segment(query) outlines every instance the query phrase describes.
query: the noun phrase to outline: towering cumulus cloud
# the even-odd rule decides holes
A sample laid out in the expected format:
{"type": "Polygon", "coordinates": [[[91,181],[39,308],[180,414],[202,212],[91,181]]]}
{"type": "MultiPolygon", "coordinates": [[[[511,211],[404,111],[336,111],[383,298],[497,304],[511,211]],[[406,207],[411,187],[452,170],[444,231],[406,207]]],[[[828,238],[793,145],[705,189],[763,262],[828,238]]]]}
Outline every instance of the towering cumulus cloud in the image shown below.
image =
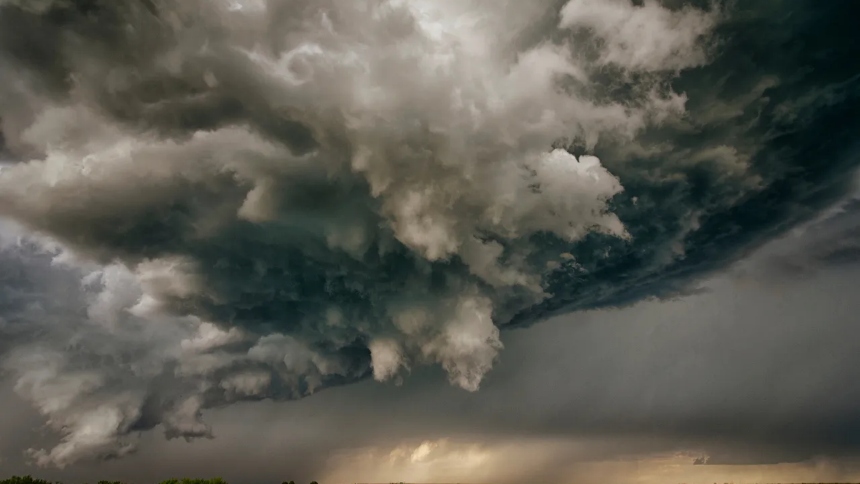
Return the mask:
{"type": "Polygon", "coordinates": [[[840,196],[856,163],[858,44],[850,19],[860,14],[855,1],[684,2],[680,0],[353,0],[2,0],[0,4],[0,157],[0,204],[4,299],[0,300],[3,366],[17,379],[16,390],[41,411],[63,439],[55,448],[30,451],[39,463],[64,465],[86,457],[117,457],[134,450],[138,431],[161,427],[169,438],[212,437],[201,411],[240,400],[300,398],[319,389],[372,376],[378,380],[401,379],[414,365],[439,364],[456,386],[475,391],[501,351],[499,328],[529,324],[559,312],[610,306],[683,292],[695,276],[722,265],[840,196]]]}

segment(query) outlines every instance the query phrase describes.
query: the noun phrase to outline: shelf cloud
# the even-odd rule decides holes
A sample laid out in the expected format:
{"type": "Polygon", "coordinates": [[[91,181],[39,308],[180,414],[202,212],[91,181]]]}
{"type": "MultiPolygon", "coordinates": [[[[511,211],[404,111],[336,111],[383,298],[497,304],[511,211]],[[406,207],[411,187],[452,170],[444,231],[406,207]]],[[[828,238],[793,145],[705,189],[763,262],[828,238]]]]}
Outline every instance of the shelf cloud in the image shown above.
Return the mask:
{"type": "Polygon", "coordinates": [[[0,10],[0,125],[4,165],[0,173],[0,261],[4,265],[1,330],[3,367],[17,378],[16,388],[63,437],[56,447],[30,450],[39,464],[64,466],[82,459],[120,457],[134,451],[138,432],[161,427],[168,438],[213,438],[201,412],[245,400],[301,398],[321,389],[365,379],[400,380],[419,365],[440,365],[455,386],[475,392],[503,350],[499,330],[529,325],[564,312],[611,307],[696,291],[695,282],[847,194],[857,160],[858,44],[825,42],[823,29],[848,35],[860,6],[843,2],[782,1],[742,2],[592,0],[538,1],[138,0],[4,0],[0,10]]]}

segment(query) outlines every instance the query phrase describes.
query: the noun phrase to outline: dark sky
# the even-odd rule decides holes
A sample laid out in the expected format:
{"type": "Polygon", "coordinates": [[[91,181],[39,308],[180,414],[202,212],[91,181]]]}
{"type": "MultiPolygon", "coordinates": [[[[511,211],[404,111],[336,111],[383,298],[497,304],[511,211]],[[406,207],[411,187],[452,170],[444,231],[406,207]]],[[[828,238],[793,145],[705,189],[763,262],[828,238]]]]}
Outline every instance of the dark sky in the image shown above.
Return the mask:
{"type": "MultiPolygon", "coordinates": [[[[857,422],[860,387],[857,383],[856,322],[858,303],[853,294],[858,268],[849,264],[836,267],[814,263],[805,274],[774,273],[765,270],[775,259],[801,261],[816,259],[806,244],[820,229],[767,248],[742,265],[706,283],[709,292],[672,302],[645,302],[628,309],[590,312],[558,318],[530,329],[505,333],[505,355],[480,391],[471,395],[448,386],[442,373],[422,371],[410,376],[401,387],[368,382],[326,391],[307,399],[288,403],[255,402],[214,412],[209,418],[216,428],[216,440],[188,443],[151,436],[140,453],[122,460],[43,473],[82,479],[104,476],[161,478],[176,474],[226,475],[241,482],[262,482],[283,476],[309,478],[326,473],[326,461],[335,451],[359,447],[450,438],[490,445],[500,442],[549,439],[588,442],[584,450],[568,451],[570,459],[603,459],[683,451],[708,455],[714,464],[754,464],[805,461],[822,453],[836,459],[850,459],[857,451],[851,428],[857,422]]],[[[33,471],[21,466],[21,449],[38,441],[39,417],[9,392],[8,383],[3,392],[2,446],[5,468],[13,472],[33,471]]],[[[850,240],[844,234],[857,226],[846,225],[836,240],[850,240]]]]}
{"type": "Polygon", "coordinates": [[[293,479],[343,481],[535,481],[709,482],[723,474],[749,480],[804,475],[813,481],[859,478],[860,426],[855,283],[860,273],[860,207],[856,179],[860,98],[856,2],[615,0],[465,1],[153,1],[0,0],[0,124],[0,470],[39,473],[71,481],[117,478],[140,482],[178,475],[221,475],[239,484],[293,479]]]}
{"type": "MultiPolygon", "coordinates": [[[[571,462],[647,459],[680,454],[687,465],[702,454],[715,466],[732,465],[742,469],[790,463],[808,467],[815,458],[837,463],[841,472],[853,472],[858,449],[859,392],[856,318],[860,303],[853,295],[860,268],[856,259],[830,263],[833,245],[844,247],[856,242],[858,213],[855,202],[847,202],[844,212],[833,211],[827,219],[779,240],[702,284],[705,292],[671,301],[645,301],[627,309],[584,312],[557,318],[531,328],[503,333],[504,355],[479,392],[469,393],[449,386],[442,372],[418,370],[400,386],[370,382],[330,389],[300,401],[247,403],[206,413],[215,430],[214,440],[165,442],[157,433],[145,436],[140,452],[117,461],[74,465],[62,471],[42,470],[44,475],[83,480],[106,476],[143,481],[178,475],[222,475],[237,482],[267,482],[288,478],[308,480],[335,473],[339,453],[378,447],[384,455],[399,445],[415,448],[423,442],[450,439],[454,445],[475,445],[490,452],[502,446],[520,445],[524,459],[516,465],[530,475],[561,479],[578,475],[571,462]]],[[[12,472],[33,472],[22,464],[21,449],[54,438],[38,436],[41,418],[10,391],[8,382],[3,390],[2,447],[5,468],[12,472]]],[[[453,464],[443,460],[434,472],[445,476],[453,464]]],[[[363,467],[355,479],[375,475],[363,467]]],[[[490,476],[522,476],[507,470],[490,476]]],[[[381,469],[386,460],[377,456],[372,462],[381,469]]],[[[634,482],[630,472],[619,474],[634,482]]],[[[724,467],[716,475],[728,475],[724,467]]]]}

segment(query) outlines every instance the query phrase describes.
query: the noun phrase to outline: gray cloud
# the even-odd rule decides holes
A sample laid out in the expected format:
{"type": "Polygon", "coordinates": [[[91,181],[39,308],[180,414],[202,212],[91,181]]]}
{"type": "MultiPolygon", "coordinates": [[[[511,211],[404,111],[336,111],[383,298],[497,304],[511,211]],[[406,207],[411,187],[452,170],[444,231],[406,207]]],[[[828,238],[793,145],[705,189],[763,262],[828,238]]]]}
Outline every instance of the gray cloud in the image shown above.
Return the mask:
{"type": "Polygon", "coordinates": [[[373,375],[382,381],[437,363],[457,386],[476,391],[503,349],[498,328],[533,323],[555,314],[617,305],[688,291],[692,280],[724,265],[842,196],[849,187],[845,176],[856,164],[856,67],[852,4],[774,1],[751,6],[642,2],[508,2],[506,10],[485,2],[206,2],[95,2],[56,1],[0,3],[0,70],[15,79],[0,89],[0,114],[6,149],[18,162],[0,172],[0,214],[51,240],[48,252],[34,239],[3,246],[10,265],[34,258],[43,261],[10,281],[11,293],[30,286],[32,291],[11,298],[2,329],[21,338],[5,352],[4,367],[17,377],[16,388],[64,435],[60,446],[32,452],[39,463],[64,465],[92,456],[117,457],[135,450],[136,432],[162,426],[168,437],[211,437],[200,412],[242,400],[291,399],[373,375]],[[536,40],[532,27],[553,20],[536,40]]]}
{"type": "Polygon", "coordinates": [[[860,260],[860,201],[855,187],[853,194],[824,212],[811,221],[794,229],[786,236],[769,245],[766,253],[735,268],[735,276],[743,279],[753,278],[771,284],[777,283],[781,280],[813,277],[821,270],[849,269],[860,260]]]}
{"type": "MultiPolygon", "coordinates": [[[[159,443],[145,435],[143,448],[129,458],[96,466],[76,464],[55,475],[73,481],[109,476],[155,480],[177,474],[224,475],[236,482],[285,479],[319,479],[334,468],[330,457],[348,449],[379,446],[384,455],[390,445],[416,446],[423,440],[446,438],[472,443],[490,449],[514,442],[527,447],[534,440],[569,442],[570,448],[554,458],[552,451],[523,458],[517,466],[554,483],[572,461],[632,459],[683,451],[690,453],[689,463],[703,451],[712,466],[802,462],[823,454],[850,467],[858,447],[848,439],[860,395],[854,381],[856,327],[853,288],[857,270],[832,267],[806,278],[787,279],[776,285],[769,279],[721,277],[708,283],[709,292],[671,302],[645,302],[628,309],[585,312],[558,318],[524,331],[503,332],[506,351],[478,393],[467,393],[445,386],[443,372],[416,370],[401,386],[366,383],[330,390],[294,403],[260,402],[205,412],[217,438],[189,445],[182,442],[159,443]],[[250,454],[236,448],[237,441],[253,448],[250,454]]],[[[6,442],[8,469],[16,469],[18,446],[27,441],[49,446],[51,440],[27,438],[21,431],[14,441],[6,442]]],[[[743,265],[768,258],[774,245],[802,247],[806,241],[793,237],[766,247],[743,265]]],[[[6,400],[3,408],[21,408],[6,400]]],[[[2,435],[14,428],[4,424],[2,435]]],[[[718,469],[713,476],[730,475],[718,469]]]]}

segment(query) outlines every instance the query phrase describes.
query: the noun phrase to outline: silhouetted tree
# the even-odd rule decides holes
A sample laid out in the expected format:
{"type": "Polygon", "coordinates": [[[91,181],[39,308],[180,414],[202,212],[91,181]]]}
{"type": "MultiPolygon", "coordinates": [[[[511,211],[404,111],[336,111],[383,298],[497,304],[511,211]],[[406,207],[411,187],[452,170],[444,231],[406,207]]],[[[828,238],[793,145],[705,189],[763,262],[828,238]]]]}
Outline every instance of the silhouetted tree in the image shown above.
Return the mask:
{"type": "Polygon", "coordinates": [[[41,479],[36,479],[29,475],[24,476],[12,476],[11,478],[0,480],[0,484],[60,484],[62,483],[48,481],[41,479]]]}
{"type": "MultiPolygon", "coordinates": [[[[0,480],[0,484],[63,484],[60,482],[55,482],[34,478],[29,475],[25,476],[13,476],[6,479],[0,480]]],[[[163,481],[159,484],[228,484],[223,478],[216,478],[206,479],[192,479],[188,478],[176,479],[171,479],[163,481]]],[[[100,480],[97,484],[125,484],[119,481],[100,480]]],[[[292,480],[289,484],[295,484],[292,480]]]]}
{"type": "Polygon", "coordinates": [[[164,481],[159,484],[226,484],[228,483],[218,476],[218,478],[204,479],[192,479],[188,478],[176,479],[171,479],[164,481]]]}

